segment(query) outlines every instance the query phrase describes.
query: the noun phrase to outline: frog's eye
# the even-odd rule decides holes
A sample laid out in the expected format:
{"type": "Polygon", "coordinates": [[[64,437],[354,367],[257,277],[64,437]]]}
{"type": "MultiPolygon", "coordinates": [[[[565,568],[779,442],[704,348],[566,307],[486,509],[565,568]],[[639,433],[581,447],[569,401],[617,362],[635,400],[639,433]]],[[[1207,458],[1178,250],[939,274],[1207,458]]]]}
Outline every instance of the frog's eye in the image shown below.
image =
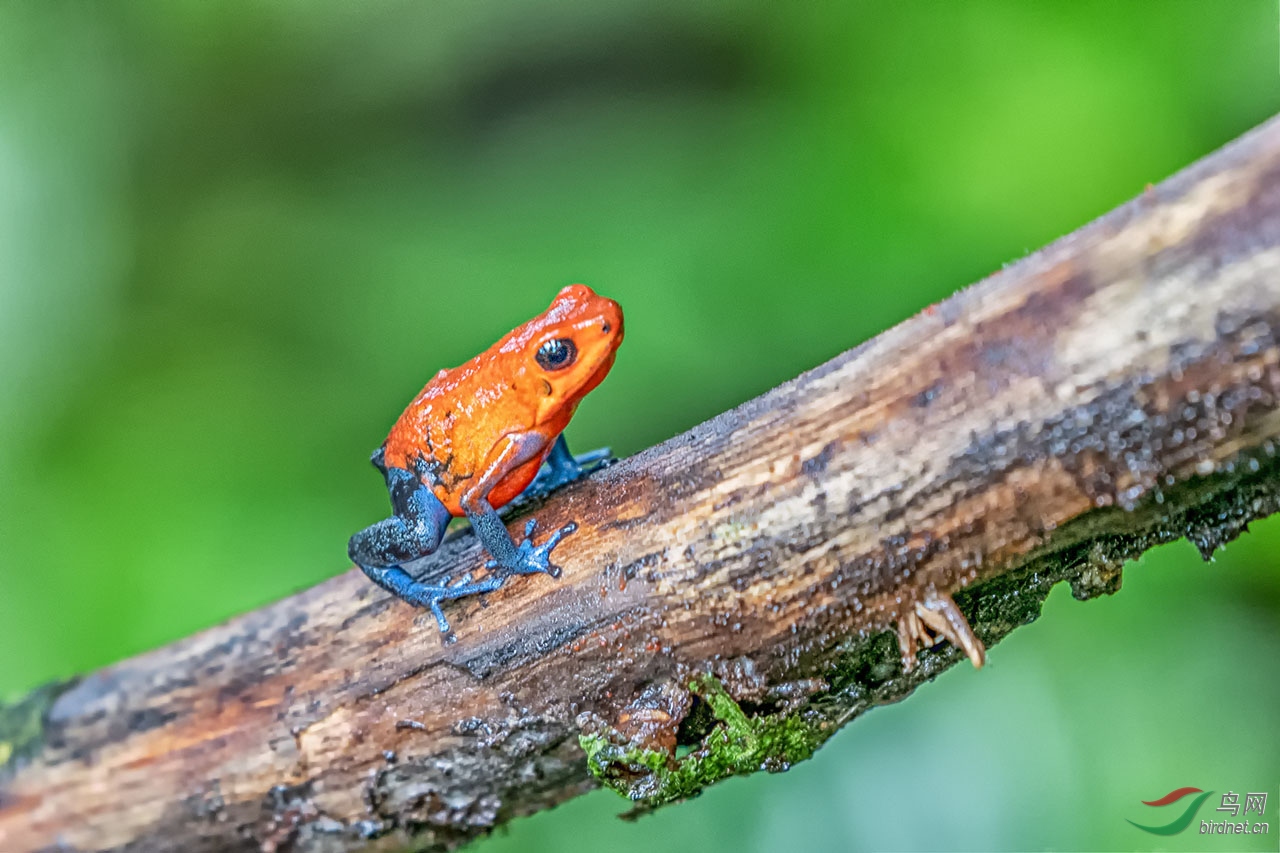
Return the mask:
{"type": "Polygon", "coordinates": [[[573,363],[577,355],[577,350],[573,340],[566,338],[548,340],[541,345],[535,356],[537,363],[546,370],[551,371],[562,369],[573,363]]]}

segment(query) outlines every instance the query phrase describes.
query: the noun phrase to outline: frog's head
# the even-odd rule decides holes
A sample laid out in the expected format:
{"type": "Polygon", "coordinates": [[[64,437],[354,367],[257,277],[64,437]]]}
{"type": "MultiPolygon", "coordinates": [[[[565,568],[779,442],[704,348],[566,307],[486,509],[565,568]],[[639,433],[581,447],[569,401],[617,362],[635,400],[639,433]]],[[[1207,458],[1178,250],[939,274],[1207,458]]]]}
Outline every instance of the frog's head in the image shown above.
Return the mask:
{"type": "Polygon", "coordinates": [[[623,340],[623,316],[620,306],[612,300],[598,295],[585,284],[573,284],[561,290],[546,312],[517,329],[505,343],[523,353],[523,371],[526,384],[538,398],[535,420],[543,424],[567,407],[575,407],[582,397],[597,386],[612,367],[617,349],[623,340]]]}

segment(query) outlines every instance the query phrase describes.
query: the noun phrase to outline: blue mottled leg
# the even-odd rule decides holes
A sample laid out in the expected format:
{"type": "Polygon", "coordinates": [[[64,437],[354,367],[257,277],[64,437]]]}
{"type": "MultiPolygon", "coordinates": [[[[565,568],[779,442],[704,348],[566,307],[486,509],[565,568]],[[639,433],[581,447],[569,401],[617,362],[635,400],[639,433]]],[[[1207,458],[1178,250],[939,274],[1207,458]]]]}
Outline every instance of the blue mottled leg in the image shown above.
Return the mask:
{"type": "Polygon", "coordinates": [[[541,497],[602,467],[612,460],[610,448],[601,448],[575,457],[570,451],[563,434],[559,435],[536,478],[521,494],[521,498],[530,498],[541,497]]]}
{"type": "Polygon", "coordinates": [[[357,533],[349,542],[349,556],[373,582],[405,601],[431,610],[442,632],[448,632],[449,627],[440,606],[441,602],[498,589],[505,577],[496,576],[473,583],[469,574],[454,584],[448,577],[438,584],[427,584],[414,580],[400,565],[435,552],[451,516],[440,501],[408,471],[391,467],[386,474],[395,515],[357,533]]]}

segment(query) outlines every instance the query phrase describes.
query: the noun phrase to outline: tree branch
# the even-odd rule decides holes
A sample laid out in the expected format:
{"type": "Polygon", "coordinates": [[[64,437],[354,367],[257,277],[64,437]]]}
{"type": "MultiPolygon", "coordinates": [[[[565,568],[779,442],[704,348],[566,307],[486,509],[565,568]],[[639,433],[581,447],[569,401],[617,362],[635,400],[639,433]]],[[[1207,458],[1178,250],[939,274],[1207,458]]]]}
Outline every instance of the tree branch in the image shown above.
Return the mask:
{"type": "MultiPolygon", "coordinates": [[[[0,715],[0,848],[13,852],[65,845],[80,850],[363,850],[455,846],[499,824],[589,790],[600,778],[646,807],[687,796],[728,773],[788,767],[868,707],[898,699],[965,656],[948,642],[911,654],[932,630],[967,641],[967,625],[944,619],[951,593],[985,646],[1036,616],[1050,586],[1066,578],[1080,598],[1118,588],[1121,563],[1153,545],[1187,535],[1205,554],[1278,506],[1280,467],[1273,445],[1280,428],[1280,121],[1274,120],[1118,210],[846,354],[686,433],[561,491],[535,510],[545,530],[575,519],[582,527],[557,553],[564,576],[523,578],[488,596],[449,606],[458,642],[442,644],[430,616],[390,598],[354,571],[201,634],[69,683],[42,688],[0,715]],[[893,632],[911,623],[901,651],[893,632]],[[676,743],[694,748],[677,762],[676,743]]],[[[479,571],[483,556],[473,536],[453,535],[418,571],[479,571]]]]}

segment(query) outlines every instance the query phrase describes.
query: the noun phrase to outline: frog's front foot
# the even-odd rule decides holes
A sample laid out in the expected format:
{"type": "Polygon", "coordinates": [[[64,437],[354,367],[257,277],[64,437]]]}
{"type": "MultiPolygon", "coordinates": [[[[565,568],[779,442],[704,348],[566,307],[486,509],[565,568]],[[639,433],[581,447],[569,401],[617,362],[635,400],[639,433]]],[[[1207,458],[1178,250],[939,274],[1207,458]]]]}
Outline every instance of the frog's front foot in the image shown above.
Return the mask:
{"type": "Polygon", "coordinates": [[[578,525],[574,522],[570,522],[556,530],[540,545],[534,546],[533,537],[537,527],[537,519],[530,519],[525,526],[525,537],[515,548],[515,557],[509,564],[492,559],[486,563],[486,568],[497,571],[500,575],[545,573],[556,579],[562,574],[560,568],[550,562],[550,553],[564,537],[576,531],[578,525]]]}

